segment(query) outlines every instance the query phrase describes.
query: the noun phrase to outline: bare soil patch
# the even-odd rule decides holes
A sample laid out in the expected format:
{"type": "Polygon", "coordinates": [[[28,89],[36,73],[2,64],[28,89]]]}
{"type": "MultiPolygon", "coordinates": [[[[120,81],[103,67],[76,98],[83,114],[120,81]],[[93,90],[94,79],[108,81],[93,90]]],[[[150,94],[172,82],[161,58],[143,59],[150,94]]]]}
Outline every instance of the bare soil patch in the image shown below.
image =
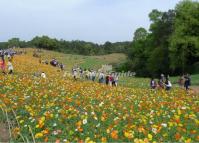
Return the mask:
{"type": "Polygon", "coordinates": [[[0,142],[9,142],[9,132],[5,123],[0,122],[0,142]]]}

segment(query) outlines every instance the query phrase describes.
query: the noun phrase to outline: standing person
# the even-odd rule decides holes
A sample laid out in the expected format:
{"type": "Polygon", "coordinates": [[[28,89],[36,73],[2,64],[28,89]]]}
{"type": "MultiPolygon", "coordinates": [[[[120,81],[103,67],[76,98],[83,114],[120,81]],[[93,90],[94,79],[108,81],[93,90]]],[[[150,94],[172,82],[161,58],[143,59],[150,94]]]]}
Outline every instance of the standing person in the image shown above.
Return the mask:
{"type": "Polygon", "coordinates": [[[80,77],[83,78],[83,70],[80,66],[80,72],[79,70],[80,74],[80,77]]]}
{"type": "Polygon", "coordinates": [[[116,73],[112,74],[112,86],[116,86],[115,81],[115,74],[116,73]]]}
{"type": "Polygon", "coordinates": [[[109,77],[109,85],[112,86],[113,80],[113,78],[112,73],[109,77]]]}
{"type": "Polygon", "coordinates": [[[115,83],[116,88],[118,86],[118,82],[119,78],[118,74],[115,74],[115,75],[114,79],[115,83]]]}
{"type": "Polygon", "coordinates": [[[185,75],[181,76],[180,75],[178,83],[181,88],[183,88],[184,82],[184,76],[185,75]]]}
{"type": "Polygon", "coordinates": [[[96,76],[96,75],[95,71],[92,71],[91,74],[91,78],[94,83],[96,76]]]}
{"type": "Polygon", "coordinates": [[[110,84],[109,83],[109,75],[107,73],[106,78],[106,85],[110,84]]]}
{"type": "Polygon", "coordinates": [[[78,75],[76,68],[73,72],[74,81],[75,80],[77,80],[77,73],[78,75]]]}
{"type": "Polygon", "coordinates": [[[156,87],[156,82],[153,77],[152,79],[151,77],[150,85],[151,89],[155,89],[156,87]]]}
{"type": "Polygon", "coordinates": [[[46,75],[43,71],[41,74],[41,77],[45,79],[46,77],[46,75]]]}
{"type": "Polygon", "coordinates": [[[88,69],[85,69],[85,77],[87,81],[89,78],[89,73],[88,69]]]}
{"type": "Polygon", "coordinates": [[[64,69],[64,66],[61,62],[60,67],[60,68],[63,72],[64,69]]]}
{"type": "Polygon", "coordinates": [[[104,74],[105,73],[101,72],[99,74],[99,83],[103,83],[104,81],[104,74]]]}
{"type": "Polygon", "coordinates": [[[184,81],[184,86],[186,90],[189,90],[189,86],[191,85],[191,81],[190,76],[188,73],[185,77],[184,75],[185,83],[184,81]]]}
{"type": "Polygon", "coordinates": [[[13,64],[12,66],[11,60],[9,60],[7,66],[8,64],[8,68],[9,74],[12,74],[13,72],[13,64]]]}
{"type": "Polygon", "coordinates": [[[165,83],[166,88],[164,89],[169,90],[172,88],[172,85],[169,79],[167,77],[165,83]]]}
{"type": "Polygon", "coordinates": [[[6,74],[5,69],[6,65],[4,57],[4,53],[2,53],[1,58],[1,62],[0,66],[1,66],[2,73],[6,74]]]}

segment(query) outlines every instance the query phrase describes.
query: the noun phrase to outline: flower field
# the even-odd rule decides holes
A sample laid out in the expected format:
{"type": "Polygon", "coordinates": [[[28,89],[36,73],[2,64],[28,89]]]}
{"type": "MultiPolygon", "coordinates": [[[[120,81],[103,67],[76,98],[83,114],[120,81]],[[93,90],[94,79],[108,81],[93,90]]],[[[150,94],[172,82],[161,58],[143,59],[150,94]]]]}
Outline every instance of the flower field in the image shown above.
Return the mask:
{"type": "Polygon", "coordinates": [[[63,77],[63,73],[59,72],[54,68],[47,65],[39,64],[38,59],[25,55],[21,55],[14,58],[15,75],[0,75],[0,108],[1,106],[0,116],[3,115],[8,123],[10,130],[12,141],[37,142],[96,142],[164,142],[170,141],[173,142],[199,142],[199,96],[184,91],[179,89],[174,89],[170,92],[162,91],[153,91],[148,89],[134,88],[128,88],[120,87],[114,88],[103,85],[97,83],[74,81],[67,77],[63,77]],[[47,79],[42,79],[39,77],[34,77],[33,73],[44,70],[47,75],[47,79]]]}

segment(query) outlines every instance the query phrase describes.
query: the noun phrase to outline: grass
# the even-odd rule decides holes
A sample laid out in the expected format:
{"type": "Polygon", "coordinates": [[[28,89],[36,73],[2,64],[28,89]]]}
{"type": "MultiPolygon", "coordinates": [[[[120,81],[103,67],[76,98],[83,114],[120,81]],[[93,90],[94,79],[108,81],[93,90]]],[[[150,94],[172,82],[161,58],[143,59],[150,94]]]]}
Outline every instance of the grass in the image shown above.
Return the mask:
{"type": "MultiPolygon", "coordinates": [[[[191,85],[198,86],[199,86],[199,74],[194,74],[196,75],[191,75],[191,85]]],[[[178,76],[174,77],[171,77],[171,80],[173,83],[177,83],[180,77],[178,76]]]]}
{"type": "MultiPolygon", "coordinates": [[[[126,56],[125,54],[119,53],[115,53],[106,55],[96,56],[85,56],[81,55],[65,54],[57,52],[45,50],[42,50],[42,53],[39,54],[42,56],[42,60],[46,60],[50,61],[52,58],[56,58],[57,60],[62,62],[66,67],[66,69],[70,71],[72,68],[72,67],[76,65],[81,67],[83,68],[92,69],[96,69],[96,70],[100,68],[104,64],[119,64],[125,62],[127,57],[126,56]]],[[[27,54],[29,54],[31,57],[35,49],[31,48],[26,48],[27,54]]],[[[20,50],[19,48],[18,50],[20,50]]]]}

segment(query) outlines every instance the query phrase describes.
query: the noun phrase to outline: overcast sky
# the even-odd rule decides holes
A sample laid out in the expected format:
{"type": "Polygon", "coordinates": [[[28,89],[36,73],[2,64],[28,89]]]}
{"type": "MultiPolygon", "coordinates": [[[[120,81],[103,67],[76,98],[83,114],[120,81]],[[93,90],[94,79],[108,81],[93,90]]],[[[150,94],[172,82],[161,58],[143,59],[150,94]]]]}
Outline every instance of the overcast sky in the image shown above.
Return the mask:
{"type": "Polygon", "coordinates": [[[175,7],[179,0],[0,0],[0,41],[6,41],[13,37],[18,37],[23,40],[31,40],[34,36],[39,35],[47,35],[53,38],[68,40],[80,40],[89,41],[97,43],[103,43],[107,41],[115,42],[118,41],[128,41],[132,40],[134,31],[140,27],[144,27],[148,29],[150,23],[148,15],[153,9],[157,9],[162,11],[166,11],[175,7]]]}

